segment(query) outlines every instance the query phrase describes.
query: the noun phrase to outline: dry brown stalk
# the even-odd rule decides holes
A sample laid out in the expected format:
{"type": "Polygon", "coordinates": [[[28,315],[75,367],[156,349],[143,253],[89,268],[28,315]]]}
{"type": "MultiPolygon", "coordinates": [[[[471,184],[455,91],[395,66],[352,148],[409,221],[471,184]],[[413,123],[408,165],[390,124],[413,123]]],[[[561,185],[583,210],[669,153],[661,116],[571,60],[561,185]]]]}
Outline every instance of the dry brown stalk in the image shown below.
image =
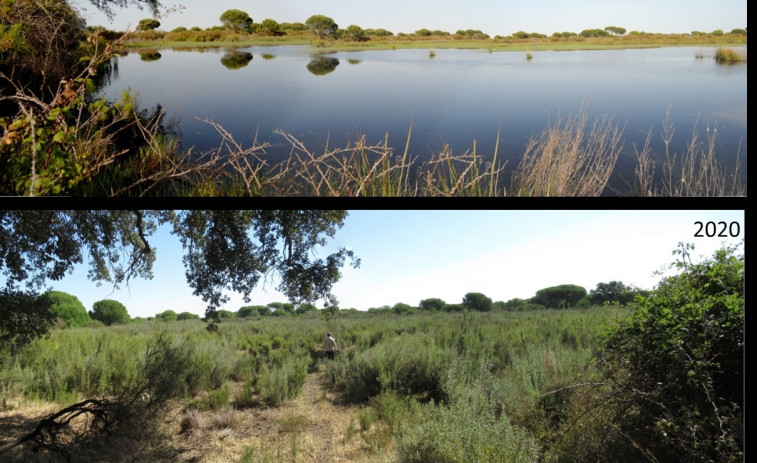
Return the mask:
{"type": "Polygon", "coordinates": [[[564,120],[558,116],[555,124],[530,140],[523,157],[511,180],[511,193],[517,196],[598,196],[603,192],[615,167],[620,152],[622,131],[606,116],[595,121],[587,134],[588,115],[583,106],[579,113],[564,120]]]}

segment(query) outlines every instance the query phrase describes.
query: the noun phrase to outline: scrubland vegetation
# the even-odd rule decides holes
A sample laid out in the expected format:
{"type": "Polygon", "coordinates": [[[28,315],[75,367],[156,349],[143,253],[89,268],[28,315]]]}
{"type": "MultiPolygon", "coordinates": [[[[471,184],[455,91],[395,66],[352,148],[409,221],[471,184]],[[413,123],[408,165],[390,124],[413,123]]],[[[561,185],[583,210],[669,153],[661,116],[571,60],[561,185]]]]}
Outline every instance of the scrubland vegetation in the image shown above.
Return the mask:
{"type": "Polygon", "coordinates": [[[639,292],[632,302],[619,282],[603,283],[590,292],[570,284],[543,289],[532,300],[498,304],[477,293],[468,293],[458,309],[436,298],[423,299],[414,314],[398,305],[393,310],[347,311],[333,318],[308,309],[298,316],[226,318],[213,333],[199,321],[148,321],[107,327],[58,329],[14,353],[4,350],[0,359],[0,395],[2,399],[0,452],[11,461],[32,461],[60,454],[82,459],[96,451],[110,461],[172,461],[196,458],[211,461],[351,461],[446,462],[715,461],[734,462],[743,460],[744,259],[738,247],[721,249],[703,262],[692,262],[689,245],[676,251],[675,275],[663,278],[652,292],[639,292]],[[55,407],[94,407],[92,422],[69,421],[23,443],[14,440],[36,424],[28,409],[39,401],[55,407]],[[320,359],[319,347],[326,330],[335,335],[341,352],[333,362],[320,359]],[[117,426],[142,421],[138,432],[117,426]],[[133,412],[149,408],[157,421],[133,412]],[[564,308],[533,310],[537,303],[564,308]],[[616,301],[619,295],[623,300],[593,306],[591,301],[616,301]],[[87,440],[71,440],[70,436],[87,435],[87,440]]]}

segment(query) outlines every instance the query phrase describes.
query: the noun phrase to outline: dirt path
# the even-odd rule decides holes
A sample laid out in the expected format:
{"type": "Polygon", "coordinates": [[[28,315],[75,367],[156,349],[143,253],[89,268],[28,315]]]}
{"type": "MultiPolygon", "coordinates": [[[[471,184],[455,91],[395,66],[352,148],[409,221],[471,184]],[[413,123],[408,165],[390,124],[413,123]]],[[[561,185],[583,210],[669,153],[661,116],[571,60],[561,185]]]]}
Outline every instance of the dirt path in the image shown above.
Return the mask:
{"type": "Polygon", "coordinates": [[[184,461],[215,463],[240,461],[241,456],[246,452],[254,454],[250,461],[312,463],[328,461],[333,463],[377,462],[374,452],[359,434],[359,406],[339,404],[337,393],[329,390],[325,382],[324,372],[320,370],[307,375],[301,392],[298,397],[274,408],[254,408],[236,411],[232,428],[216,428],[212,425],[213,415],[204,418],[205,423],[200,431],[194,435],[184,437],[182,457],[184,461]]]}
{"type": "MultiPolygon", "coordinates": [[[[360,433],[359,417],[360,406],[339,404],[338,394],[330,390],[326,383],[324,365],[318,371],[308,374],[298,397],[278,407],[257,406],[243,409],[228,408],[217,411],[210,410],[187,413],[187,401],[177,401],[168,412],[161,426],[169,441],[162,441],[165,461],[208,463],[262,462],[269,463],[378,463],[379,459],[360,433]],[[190,427],[185,422],[191,417],[195,420],[190,427]]],[[[33,418],[41,413],[39,406],[28,404],[12,411],[0,414],[3,434],[19,435],[34,422],[33,418]]],[[[47,461],[43,455],[39,455],[38,461],[47,461]]],[[[51,409],[57,409],[58,405],[50,404],[51,409]]]]}

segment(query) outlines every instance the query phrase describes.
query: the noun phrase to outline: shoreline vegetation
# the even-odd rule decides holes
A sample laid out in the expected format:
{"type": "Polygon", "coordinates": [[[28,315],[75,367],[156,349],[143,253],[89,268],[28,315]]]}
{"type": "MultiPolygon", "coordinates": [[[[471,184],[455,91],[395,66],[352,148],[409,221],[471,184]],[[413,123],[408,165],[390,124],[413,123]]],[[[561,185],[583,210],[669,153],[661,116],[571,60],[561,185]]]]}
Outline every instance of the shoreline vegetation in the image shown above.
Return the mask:
{"type": "Polygon", "coordinates": [[[747,37],[730,34],[725,36],[676,34],[647,34],[636,37],[628,36],[617,37],[585,38],[581,37],[518,39],[513,38],[491,39],[474,39],[462,37],[400,38],[396,37],[375,39],[369,41],[331,40],[320,40],[316,37],[301,35],[277,37],[255,36],[232,34],[221,36],[214,40],[204,40],[197,35],[198,40],[193,40],[191,35],[182,37],[172,33],[159,33],[135,35],[123,44],[125,50],[148,48],[216,48],[293,45],[309,45],[320,52],[352,52],[373,50],[420,49],[477,49],[495,52],[603,50],[617,49],[674,47],[678,46],[717,47],[747,46],[747,37]]]}

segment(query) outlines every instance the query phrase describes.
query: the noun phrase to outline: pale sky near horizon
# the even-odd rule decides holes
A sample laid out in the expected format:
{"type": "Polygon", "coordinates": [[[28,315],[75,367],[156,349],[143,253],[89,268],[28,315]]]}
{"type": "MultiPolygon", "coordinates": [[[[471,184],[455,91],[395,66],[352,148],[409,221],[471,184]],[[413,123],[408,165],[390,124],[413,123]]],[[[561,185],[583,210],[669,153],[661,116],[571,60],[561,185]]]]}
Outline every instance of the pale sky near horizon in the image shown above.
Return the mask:
{"type": "MultiPolygon", "coordinates": [[[[652,289],[660,278],[655,272],[674,260],[672,252],[680,241],[696,244],[695,256],[709,256],[726,241],[730,243],[744,239],[744,211],[598,211],[548,210],[539,211],[463,210],[418,211],[413,210],[352,210],[328,247],[317,254],[322,257],[340,247],[351,248],[362,261],[359,269],[344,266],[342,279],[332,288],[342,308],[356,308],[360,310],[403,302],[415,306],[423,299],[437,297],[449,303],[459,303],[467,292],[481,292],[496,301],[532,297],[538,289],[561,284],[577,284],[591,291],[600,282],[619,280],[646,289],[652,289]],[[740,239],[695,238],[696,221],[739,222],[740,239]]],[[[186,284],[180,242],[166,229],[159,229],[150,240],[157,249],[153,280],[133,279],[128,287],[114,292],[107,283],[99,287],[86,278],[86,267],[82,265],[60,282],[49,282],[53,289],[75,294],[88,310],[100,299],[114,299],[123,303],[132,317],[149,317],[168,309],[204,315],[205,305],[186,284]]],[[[270,282],[265,289],[256,288],[249,305],[259,305],[287,301],[270,282]]],[[[239,295],[234,294],[222,309],[236,311],[245,304],[239,295]]]]}
{"type": "MultiPolygon", "coordinates": [[[[331,0],[315,3],[308,0],[218,0],[211,2],[204,0],[162,0],[164,9],[180,4],[184,9],[161,18],[161,30],[170,30],[180,26],[205,28],[220,24],[219,17],[227,9],[239,9],[246,12],[257,22],[270,18],[283,22],[303,22],[313,14],[323,14],[333,18],[341,28],[356,24],[364,28],[384,28],[396,33],[410,33],[421,28],[438,29],[454,33],[457,29],[478,29],[490,35],[510,35],[516,31],[537,32],[549,35],[558,31],[579,32],[584,29],[616,26],[639,31],[669,33],[688,33],[694,30],[709,32],[719,28],[725,31],[747,27],[747,0],[723,0],[716,2],[701,0],[574,0],[570,1],[556,0],[511,1],[505,0],[417,0],[413,1],[385,0],[380,2],[355,0],[331,0]]],[[[71,0],[84,10],[84,15],[89,25],[102,25],[110,29],[120,30],[133,29],[140,20],[151,16],[148,10],[141,10],[132,5],[126,8],[114,8],[115,17],[112,22],[86,0],[71,0]]]]}

